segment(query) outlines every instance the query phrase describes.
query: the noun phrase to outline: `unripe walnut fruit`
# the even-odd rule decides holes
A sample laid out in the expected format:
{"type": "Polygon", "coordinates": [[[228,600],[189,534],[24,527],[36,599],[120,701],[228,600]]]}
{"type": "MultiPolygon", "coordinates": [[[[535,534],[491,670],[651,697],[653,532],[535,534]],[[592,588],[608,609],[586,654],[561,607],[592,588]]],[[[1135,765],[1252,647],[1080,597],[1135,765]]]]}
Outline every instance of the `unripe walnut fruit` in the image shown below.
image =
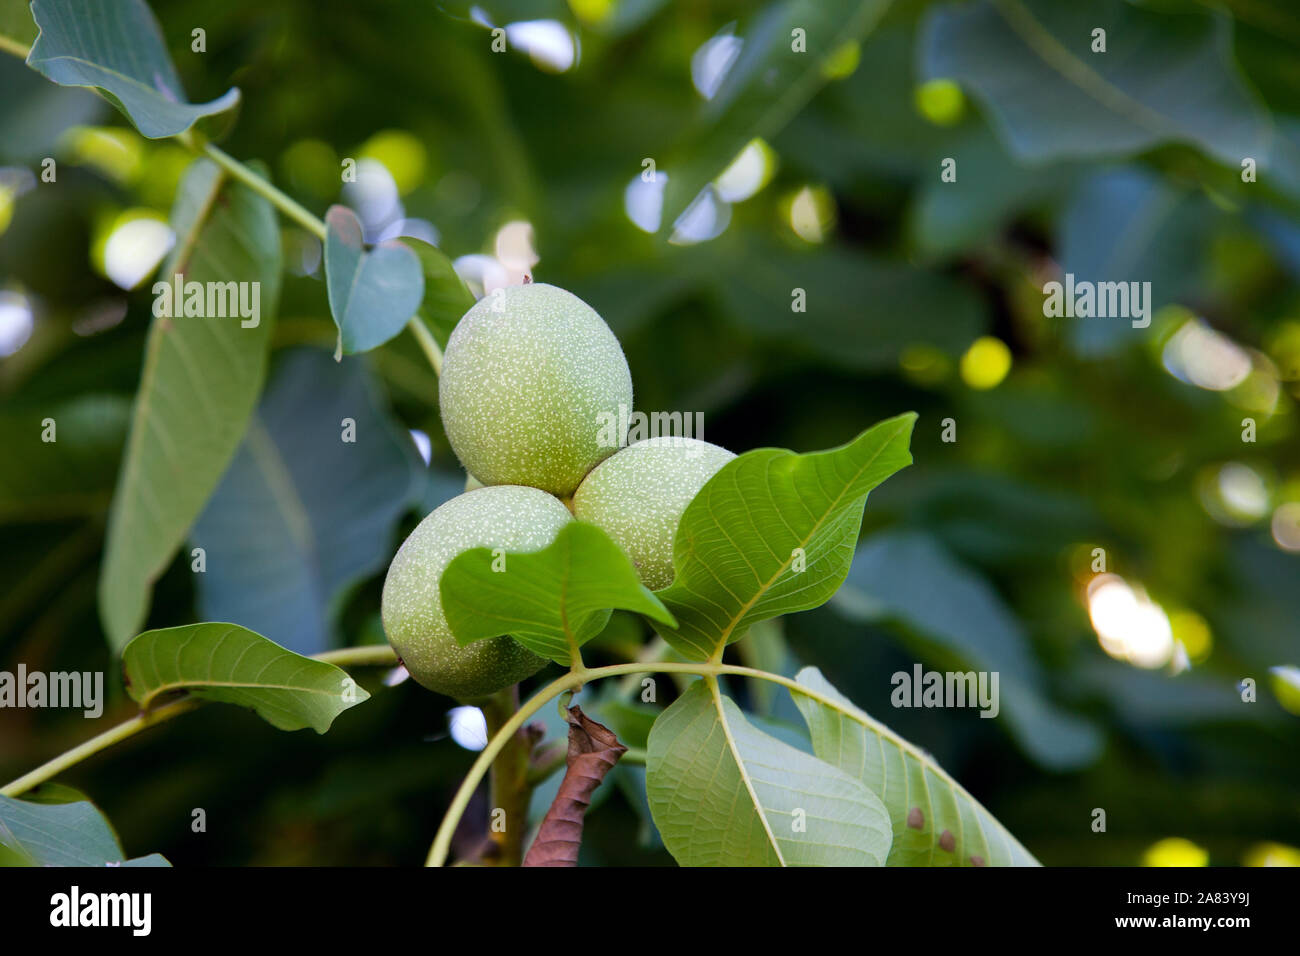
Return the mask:
{"type": "Polygon", "coordinates": [[[442,420],[451,445],[464,467],[486,485],[523,484],[567,498],[592,468],[615,451],[623,439],[604,423],[626,420],[632,404],[632,382],[627,363],[617,339],[600,316],[577,296],[551,285],[534,283],[494,290],[470,308],[453,331],[446,348],[439,389],[442,420]]]}
{"type": "Polygon", "coordinates": [[[561,501],[537,489],[517,486],[493,486],[467,492],[449,500],[425,517],[401,546],[390,565],[382,593],[382,620],[387,637],[415,681],[432,690],[461,700],[479,699],[536,673],[546,662],[507,636],[476,641],[463,647],[457,643],[442,609],[439,586],[443,571],[456,556],[470,548],[485,547],[523,553],[545,548],[572,517],[561,501]]]}
{"type": "Polygon", "coordinates": [[[672,558],[675,533],[683,512],[705,483],[735,455],[720,446],[690,438],[660,437],[631,444],[600,464],[585,478],[572,498],[575,517],[601,527],[630,556],[644,584],[654,591],[668,586],[675,578],[672,558]]]}

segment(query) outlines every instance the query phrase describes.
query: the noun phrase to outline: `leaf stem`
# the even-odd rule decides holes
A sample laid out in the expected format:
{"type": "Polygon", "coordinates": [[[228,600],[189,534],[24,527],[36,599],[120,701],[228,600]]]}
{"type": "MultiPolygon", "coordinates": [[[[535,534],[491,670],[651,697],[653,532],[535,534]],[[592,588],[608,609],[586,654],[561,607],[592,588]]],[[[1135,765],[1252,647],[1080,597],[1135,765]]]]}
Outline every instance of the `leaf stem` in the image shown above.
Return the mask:
{"type": "Polygon", "coordinates": [[[14,55],[26,61],[31,51],[30,47],[26,46],[18,41],[0,34],[0,51],[14,55]]]}
{"type": "MultiPolygon", "coordinates": [[[[188,131],[176,137],[186,146],[201,153],[216,163],[230,175],[269,201],[285,215],[306,229],[323,242],[327,236],[327,225],[303,206],[248,167],[210,142],[199,144],[193,134],[188,131]]],[[[407,327],[415,338],[437,376],[441,375],[443,353],[432,334],[417,315],[408,320],[407,327]]]]}
{"type": "MultiPolygon", "coordinates": [[[[497,849],[495,854],[488,862],[500,866],[518,866],[522,860],[524,839],[527,831],[528,808],[533,786],[529,779],[529,763],[536,738],[521,726],[510,737],[490,769],[490,813],[495,815],[499,811],[502,815],[503,829],[492,828],[490,839],[497,849]]],[[[518,685],[510,685],[483,703],[482,707],[490,736],[499,731],[519,708],[518,685]]]]}
{"type": "Polygon", "coordinates": [[[386,644],[378,644],[343,648],[322,652],[311,657],[316,660],[342,667],[382,666],[395,666],[398,662],[397,656],[392,647],[386,644]]]}
{"type": "Polygon", "coordinates": [[[198,146],[188,132],[179,137],[183,143],[196,149],[223,168],[232,176],[269,201],[287,216],[324,241],[326,237],[326,224],[293,199],[243,164],[210,142],[198,146]]]}
{"type": "Polygon", "coordinates": [[[425,326],[417,314],[408,323],[408,328],[420,346],[437,376],[441,376],[443,353],[429,329],[425,326]]]}
{"type": "Polygon", "coordinates": [[[149,727],[166,721],[197,708],[203,702],[197,698],[183,697],[151,710],[142,712],[130,719],[69,750],[25,775],[0,788],[0,795],[14,797],[42,783],[92,755],[149,727]]]}
{"type": "Polygon", "coordinates": [[[690,674],[702,676],[735,675],[767,680],[789,688],[837,711],[844,711],[841,703],[795,681],[777,674],[748,667],[708,662],[671,662],[651,663],[633,662],[589,669],[573,670],[547,685],[532,696],[492,737],[473,765],[457,791],[440,825],[426,860],[426,866],[441,866],[445,864],[450,851],[452,836],[478,785],[504,747],[525,722],[550,701],[565,692],[577,691],[586,683],[599,679],[630,674],[655,672],[690,674]]]}
{"type": "MultiPolygon", "coordinates": [[[[59,774],[96,753],[151,727],[192,711],[206,702],[202,699],[186,695],[154,708],[146,710],[69,750],[0,788],[0,796],[15,797],[59,774]]],[[[341,666],[383,666],[397,664],[396,653],[386,645],[369,645],[334,650],[313,655],[313,659],[341,666]]]]}

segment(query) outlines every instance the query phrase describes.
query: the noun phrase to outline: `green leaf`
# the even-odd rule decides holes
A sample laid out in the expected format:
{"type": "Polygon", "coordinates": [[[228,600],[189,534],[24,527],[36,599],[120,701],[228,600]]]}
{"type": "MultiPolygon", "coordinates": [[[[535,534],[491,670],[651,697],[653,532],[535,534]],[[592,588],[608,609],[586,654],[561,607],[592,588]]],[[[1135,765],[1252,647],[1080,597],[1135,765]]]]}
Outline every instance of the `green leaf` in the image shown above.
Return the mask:
{"type": "Polygon", "coordinates": [[[120,396],[86,394],[54,406],[9,407],[0,413],[0,444],[7,452],[0,460],[0,522],[22,522],[98,513],[107,508],[130,418],[130,401],[120,396]],[[54,441],[43,441],[46,419],[53,419],[54,441]]]}
{"type": "Polygon", "coordinates": [[[412,249],[420,261],[424,284],[423,299],[417,311],[418,316],[430,330],[439,344],[444,348],[453,329],[475,301],[473,294],[455,270],[451,260],[438,248],[416,238],[404,237],[400,241],[412,249]]]}
{"type": "Polygon", "coordinates": [[[66,803],[36,803],[0,796],[0,865],[78,867],[118,865],[129,866],[170,866],[166,859],[157,854],[128,861],[109,823],[92,803],[85,801],[66,803]]]}
{"type": "Polygon", "coordinates": [[[1165,142],[1189,142],[1235,168],[1245,156],[1260,158],[1268,154],[1264,114],[1239,75],[1232,58],[1231,19],[1212,11],[1159,12],[1117,0],[1088,4],[1062,3],[1051,0],[986,0],[976,3],[944,6],[933,11],[921,44],[926,75],[954,79],[972,88],[987,107],[1015,155],[1032,161],[1138,152],[1165,142]],[[1092,53],[1092,31],[1102,25],[1106,30],[1106,53],[1092,53]]]}
{"type": "Polygon", "coordinates": [[[440,587],[443,610],[459,644],[507,634],[533,652],[567,666],[575,661],[578,648],[602,630],[612,608],[642,613],[663,624],[671,625],[674,619],[657,597],[642,584],[627,554],[597,526],[575,520],[565,525],[547,548],[529,554],[506,554],[502,571],[499,556],[487,548],[475,548],[458,555],[443,572],[440,587]]]}
{"type": "Polygon", "coordinates": [[[670,227],[709,182],[719,175],[754,137],[773,138],[826,81],[825,65],[844,43],[862,37],[888,8],[887,0],[783,0],[769,5],[761,15],[743,30],[741,49],[713,97],[705,104],[672,157],[661,167],[670,173],[664,196],[663,223],[670,227]],[[802,29],[806,47],[796,51],[792,31],[802,29]]]}
{"type": "Polygon", "coordinates": [[[233,456],[261,390],[280,280],[280,241],[275,215],[270,203],[242,185],[225,182],[215,165],[203,159],[189,166],[171,215],[178,246],[161,272],[164,282],[181,273],[186,283],[258,282],[261,317],[256,326],[245,328],[241,317],[154,317],[150,328],[130,432],[110,515],[99,592],[101,619],[112,646],[120,649],[144,623],[154,580],[166,569],[233,456]]]}
{"type": "Polygon", "coordinates": [[[425,471],[408,435],[391,423],[362,359],[352,357],[338,364],[322,350],[305,348],[292,351],[278,361],[277,369],[233,461],[194,526],[189,543],[204,549],[206,569],[196,576],[200,617],[241,624],[298,653],[312,654],[331,646],[336,599],[349,585],[387,566],[398,520],[413,500],[425,471]],[[355,441],[342,441],[340,421],[352,418],[355,441]]]}
{"type": "Polygon", "coordinates": [[[1026,849],[981,805],[926,754],[862,712],[825,680],[818,668],[808,667],[800,671],[795,679],[811,693],[790,691],[808,723],[815,754],[862,782],[885,803],[892,823],[893,841],[887,865],[919,866],[1038,865],[1026,849]]]}
{"type": "Polygon", "coordinates": [[[1082,766],[1097,758],[1103,740],[1095,728],[1083,719],[1058,707],[1046,696],[1042,671],[1032,652],[1025,628],[983,577],[958,562],[938,541],[921,532],[877,533],[857,549],[847,580],[831,604],[847,617],[861,621],[894,620],[904,625],[903,642],[941,669],[952,664],[998,674],[999,717],[1033,760],[1058,770],[1082,766]]]}
{"type": "Polygon", "coordinates": [[[883,866],[890,847],[890,819],[880,800],[859,781],[831,765],[755,729],[731,700],[720,694],[715,681],[698,680],[656,720],[649,737],[646,780],[650,809],[667,848],[680,865],[694,866],[883,866]]]}
{"type": "Polygon", "coordinates": [[[146,711],[163,696],[184,691],[195,697],[247,707],[280,730],[296,730],[310,727],[323,735],[339,713],[369,698],[369,694],[337,666],[292,653],[253,631],[233,624],[211,622],[147,631],[134,638],[122,652],[128,692],[146,711]]]}
{"type": "Polygon", "coordinates": [[[664,638],[689,659],[707,659],[727,644],[739,639],[752,624],[775,616],[819,606],[832,596],[847,575],[869,491],[912,462],[908,447],[916,414],[907,413],[877,424],[840,449],[802,455],[782,449],[758,449],[728,463],[704,486],[683,514],[674,543],[675,583],[657,594],[678,620],[676,629],[661,629],[664,638]]]}
{"type": "Polygon", "coordinates": [[[398,334],[421,306],[424,295],[424,276],[420,256],[399,240],[388,240],[368,250],[364,248],[362,226],[356,215],[346,207],[336,204],[328,210],[324,258],[328,296],[331,312],[338,328],[341,354],[350,354],[367,351],[383,344],[398,334]]]}
{"type": "Polygon", "coordinates": [[[108,4],[99,0],[33,0],[32,12],[40,32],[28,58],[28,64],[56,84],[97,88],[146,138],[172,137],[187,130],[198,120],[235,109],[241,97],[237,88],[206,104],[188,104],[179,78],[167,52],[159,25],[144,0],[117,0],[108,4]]]}

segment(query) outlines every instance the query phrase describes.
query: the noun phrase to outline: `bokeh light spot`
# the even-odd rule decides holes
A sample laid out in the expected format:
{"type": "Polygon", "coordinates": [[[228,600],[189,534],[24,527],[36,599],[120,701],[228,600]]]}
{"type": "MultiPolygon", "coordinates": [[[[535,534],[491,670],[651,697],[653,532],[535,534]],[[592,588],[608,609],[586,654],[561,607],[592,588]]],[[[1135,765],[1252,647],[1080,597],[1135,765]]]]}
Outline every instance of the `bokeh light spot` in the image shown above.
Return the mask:
{"type": "Polygon", "coordinates": [[[0,357],[5,357],[15,354],[29,339],[34,327],[34,319],[30,301],[24,296],[15,292],[0,292],[0,357]]]}
{"type": "Polygon", "coordinates": [[[108,127],[77,127],[65,134],[66,148],[72,163],[93,168],[109,179],[120,184],[129,184],[137,178],[142,166],[144,155],[144,146],[137,135],[125,129],[108,127]]]}
{"type": "Polygon", "coordinates": [[[432,446],[431,441],[427,433],[417,429],[411,429],[409,432],[412,439],[421,458],[426,466],[430,465],[432,452],[432,446]]]}
{"type": "Polygon", "coordinates": [[[837,216],[834,200],[829,191],[819,186],[805,186],[792,196],[789,201],[788,215],[791,228],[802,239],[811,243],[823,243],[834,226],[837,216]]]}
{"type": "Polygon", "coordinates": [[[375,134],[363,144],[359,151],[359,157],[379,162],[388,170],[400,195],[406,195],[419,186],[424,180],[427,159],[425,147],[414,135],[402,130],[385,130],[375,134]]]}
{"type": "Polygon", "coordinates": [[[1300,715],[1300,667],[1285,665],[1270,667],[1271,686],[1273,692],[1279,703],[1284,709],[1293,714],[1300,715]]]}
{"type": "Polygon", "coordinates": [[[741,202],[753,196],[769,183],[776,169],[776,155],[769,145],[760,138],[754,138],[737,156],[716,180],[714,185],[721,199],[733,203],[741,202]]]}
{"type": "Polygon", "coordinates": [[[522,274],[528,272],[540,261],[534,246],[534,228],[528,221],[511,221],[502,226],[496,233],[494,245],[495,255],[498,261],[510,271],[522,274]]]}
{"type": "Polygon", "coordinates": [[[1199,664],[1207,659],[1212,649],[1213,643],[1212,634],[1208,624],[1202,616],[1193,611],[1182,610],[1170,614],[1170,626],[1174,638],[1183,649],[1191,663],[1199,664]]]}
{"type": "Polygon", "coordinates": [[[832,52],[823,65],[822,72],[825,78],[832,81],[845,79],[853,74],[859,65],[861,50],[860,44],[855,40],[849,40],[842,44],[832,52]]]}
{"type": "Polygon", "coordinates": [[[1100,644],[1108,655],[1150,670],[1168,663],[1174,654],[1174,640],[1171,624],[1163,609],[1148,598],[1142,590],[1134,588],[1118,575],[1107,573],[1092,578],[1087,590],[1089,615],[1100,644]]]}
{"type": "Polygon", "coordinates": [[[1207,850],[1184,838],[1173,837],[1160,840],[1147,849],[1143,854],[1142,865],[1149,867],[1204,867],[1208,865],[1209,855],[1207,850]]]}
{"type": "Polygon", "coordinates": [[[174,244],[175,236],[164,219],[150,210],[128,210],[117,217],[100,246],[100,265],[104,275],[122,289],[132,289],[153,273],[174,244]]]}
{"type": "Polygon", "coordinates": [[[992,389],[1001,383],[1010,371],[1012,364],[1012,356],[1009,348],[997,337],[985,336],[975,340],[960,360],[960,373],[963,380],[969,387],[981,390],[992,389]]]}
{"type": "Polygon", "coordinates": [[[1300,552],[1300,502],[1285,502],[1277,507],[1273,514],[1271,522],[1271,531],[1274,539],[1278,546],[1289,552],[1300,552]]]}
{"type": "Polygon", "coordinates": [[[1300,867],[1300,849],[1280,843],[1270,842],[1263,842],[1252,845],[1243,856],[1243,865],[1251,867],[1300,867]]]}
{"type": "Polygon", "coordinates": [[[914,101],[917,111],[931,123],[942,126],[950,126],[960,121],[965,111],[965,98],[960,86],[952,80],[939,78],[927,81],[914,89],[914,101]]]}
{"type": "Polygon", "coordinates": [[[693,84],[700,95],[706,99],[713,99],[730,69],[738,57],[743,46],[743,41],[734,35],[734,26],[727,26],[724,30],[701,45],[694,53],[691,60],[691,74],[693,84]]]}
{"type": "Polygon", "coordinates": [[[1208,390],[1225,391],[1242,383],[1251,372],[1252,362],[1249,354],[1226,336],[1213,329],[1200,318],[1192,318],[1181,326],[1168,340],[1163,350],[1162,361],[1168,371],[1182,381],[1208,390]]]}
{"type": "Polygon", "coordinates": [[[483,713],[477,706],[459,706],[451,708],[448,712],[448,720],[451,737],[458,745],[467,750],[480,751],[486,747],[488,740],[486,720],[483,713]]]}
{"type": "Polygon", "coordinates": [[[577,60],[577,45],[573,35],[559,20],[544,20],[522,21],[509,24],[505,27],[507,40],[510,46],[526,52],[534,65],[547,72],[562,73],[572,68],[577,60]]]}

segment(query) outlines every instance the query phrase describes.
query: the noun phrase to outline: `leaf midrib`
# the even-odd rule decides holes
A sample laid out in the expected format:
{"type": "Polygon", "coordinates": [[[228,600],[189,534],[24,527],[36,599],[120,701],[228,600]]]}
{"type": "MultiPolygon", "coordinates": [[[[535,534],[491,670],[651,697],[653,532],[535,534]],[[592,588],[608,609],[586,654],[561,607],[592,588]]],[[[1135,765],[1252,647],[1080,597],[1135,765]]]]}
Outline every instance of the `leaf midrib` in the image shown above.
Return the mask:
{"type": "Polygon", "coordinates": [[[181,690],[191,691],[212,688],[237,688],[251,690],[278,690],[314,694],[327,697],[338,697],[333,691],[299,685],[275,684],[265,683],[253,684],[236,681],[221,681],[205,680],[203,681],[175,681],[153,687],[141,703],[142,709],[146,709],[159,696],[169,692],[181,690]]]}
{"type": "MultiPolygon", "coordinates": [[[[881,747],[886,740],[903,752],[910,755],[920,763],[924,769],[931,771],[947,786],[954,797],[963,797],[986,816],[997,826],[1000,833],[1015,845],[1021,844],[991,812],[923,751],[856,707],[849,709],[836,700],[794,680],[783,679],[778,681],[793,693],[799,693],[859,724],[876,738],[881,747]]],[[[926,790],[932,819],[934,819],[933,803],[927,783],[926,790]]],[[[885,765],[882,760],[882,774],[885,765]]]]}
{"type": "Polygon", "coordinates": [[[1179,139],[1183,134],[1163,116],[1116,86],[1073,54],[1018,0],[994,0],[993,7],[1004,22],[1045,65],[1098,104],[1125,116],[1154,134],[1179,139]]]}
{"type": "Polygon", "coordinates": [[[719,686],[715,675],[705,677],[717,717],[729,749],[736,764],[742,781],[750,797],[753,806],[762,824],[764,831],[781,867],[787,866],[780,848],[772,831],[764,808],[755,791],[746,765],[740,754],[726,717],[719,686]]]}
{"type": "MultiPolygon", "coordinates": [[[[911,423],[905,422],[880,445],[877,449],[843,485],[842,489],[818,518],[806,536],[801,539],[796,537],[799,542],[796,548],[804,548],[815,536],[822,526],[836,509],[848,490],[867,469],[889,448],[897,434],[911,423]]],[[[719,636],[718,641],[710,656],[710,660],[719,659],[729,642],[729,637],[739,622],[770,589],[775,582],[784,574],[793,558],[792,554],[781,562],[777,570],[733,616],[719,636]]],[[[690,552],[703,563],[703,558],[695,552],[693,540],[690,544],[690,552]]]]}

